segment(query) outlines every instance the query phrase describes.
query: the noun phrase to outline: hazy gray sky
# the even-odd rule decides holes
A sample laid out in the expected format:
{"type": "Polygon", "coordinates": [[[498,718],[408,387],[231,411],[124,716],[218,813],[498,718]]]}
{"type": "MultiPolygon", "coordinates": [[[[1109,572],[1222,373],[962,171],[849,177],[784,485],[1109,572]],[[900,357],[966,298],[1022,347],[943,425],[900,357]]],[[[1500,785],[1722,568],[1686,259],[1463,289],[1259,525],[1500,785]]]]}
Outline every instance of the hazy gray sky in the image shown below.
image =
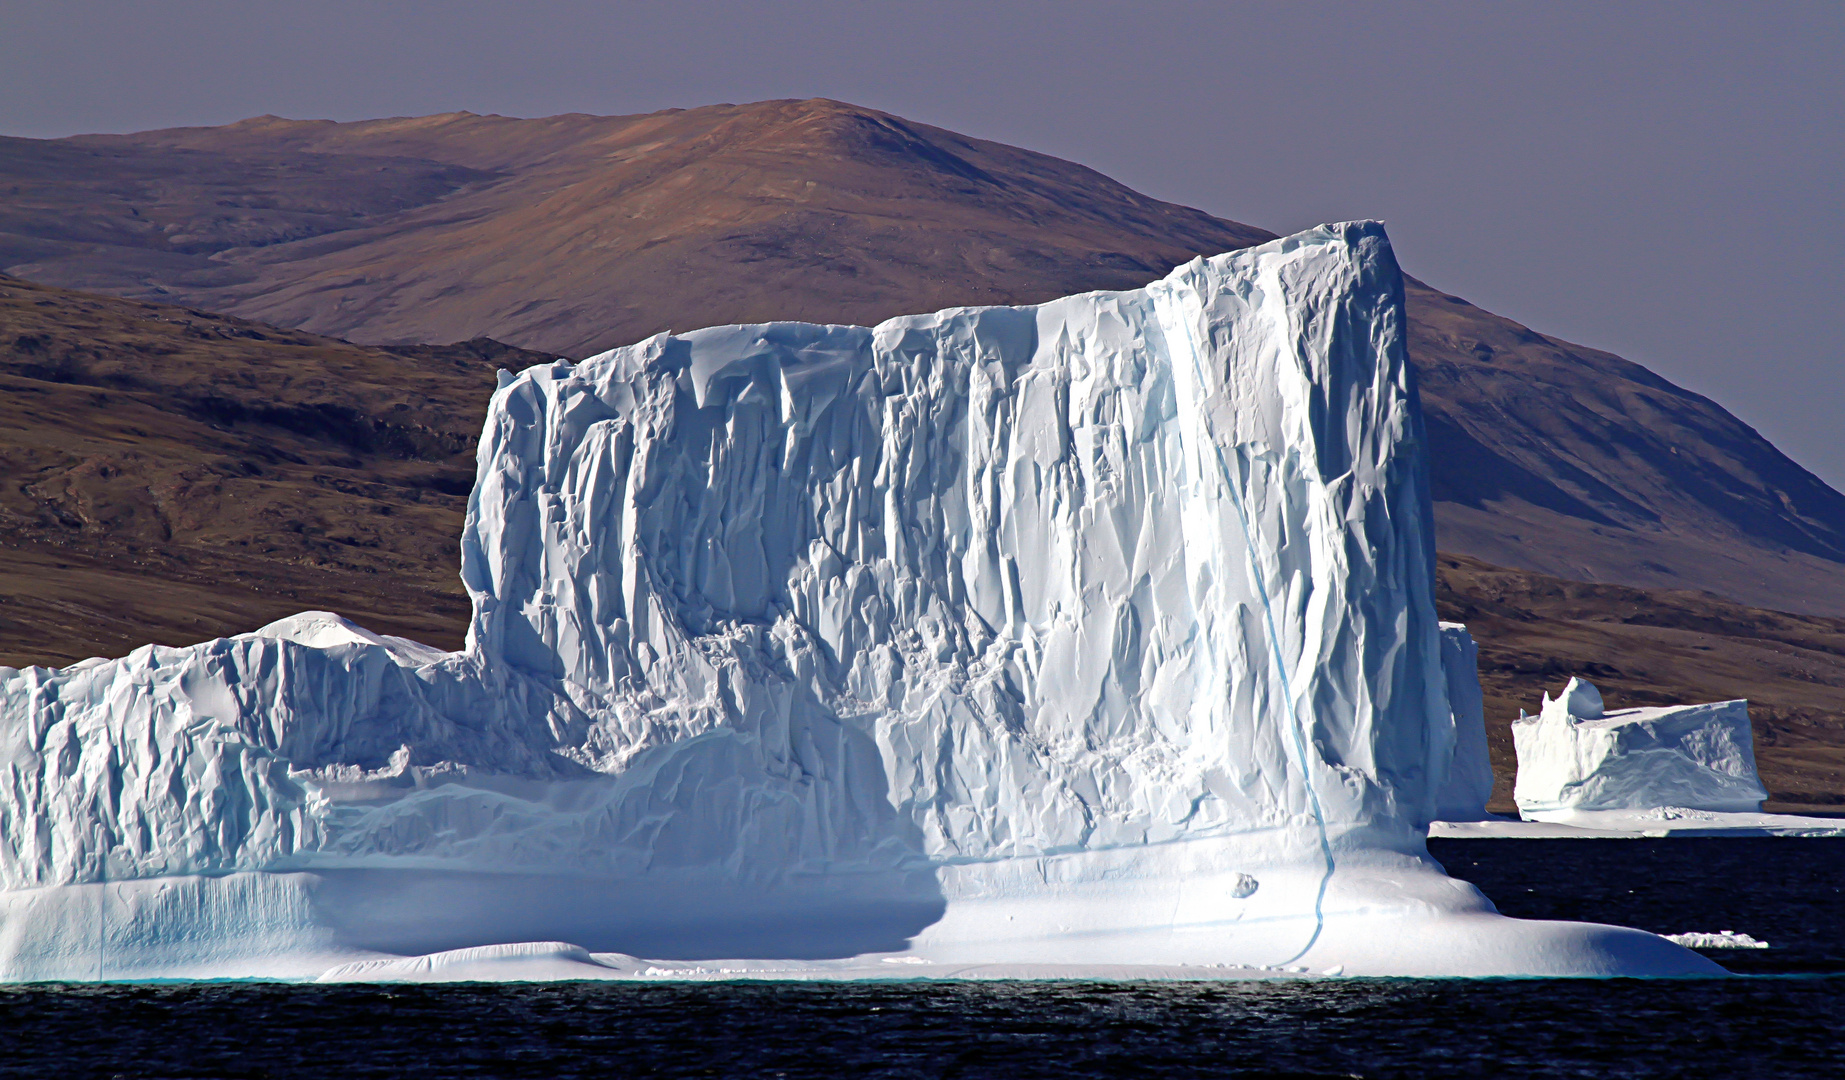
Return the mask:
{"type": "Polygon", "coordinates": [[[1845,165],[1845,3],[1366,4],[677,2],[673,3],[101,3],[0,1],[0,134],[43,136],[223,122],[261,113],[344,120],[464,109],[529,117],[571,111],[613,114],[780,97],[828,96],[1080,161],[1152,195],[1285,233],[1326,219],[1385,218],[1405,268],[1433,284],[1547,333],[1620,353],[1717,400],[1836,486],[1845,486],[1840,398],[1845,396],[1841,165],[1845,165]]]}

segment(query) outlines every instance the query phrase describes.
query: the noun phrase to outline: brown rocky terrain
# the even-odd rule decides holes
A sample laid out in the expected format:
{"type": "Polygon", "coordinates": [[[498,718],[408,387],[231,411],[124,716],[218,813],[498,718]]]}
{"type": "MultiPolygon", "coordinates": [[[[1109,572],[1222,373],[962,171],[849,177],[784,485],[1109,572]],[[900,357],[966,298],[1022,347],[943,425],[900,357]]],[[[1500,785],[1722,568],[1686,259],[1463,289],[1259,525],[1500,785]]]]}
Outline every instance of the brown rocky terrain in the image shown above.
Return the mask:
{"type": "Polygon", "coordinates": [[[388,352],[186,309],[87,295],[0,277],[0,550],[0,664],[64,664],[91,655],[119,655],[146,641],[182,644],[249,629],[304,608],[331,608],[382,630],[457,648],[465,625],[466,601],[455,574],[460,521],[473,478],[473,449],[497,365],[524,366],[546,358],[488,342],[388,352]]]}
{"type": "MultiPolygon", "coordinates": [[[[530,120],[462,113],[346,124],[264,117],[224,126],[54,140],[0,139],[0,268],[32,280],[186,305],[380,345],[492,338],[574,358],[666,329],[775,318],[861,323],[958,304],[1027,303],[1086,289],[1136,287],[1186,258],[1262,241],[1268,232],[1148,198],[1082,166],[837,102],[817,100],[715,106],[628,117],[569,115],[530,120]]],[[[1435,448],[1434,487],[1443,546],[1497,563],[1575,579],[1714,591],[1756,606],[1845,615],[1845,500],[1718,406],[1618,357],[1551,338],[1412,281],[1412,344],[1435,448]]]]}

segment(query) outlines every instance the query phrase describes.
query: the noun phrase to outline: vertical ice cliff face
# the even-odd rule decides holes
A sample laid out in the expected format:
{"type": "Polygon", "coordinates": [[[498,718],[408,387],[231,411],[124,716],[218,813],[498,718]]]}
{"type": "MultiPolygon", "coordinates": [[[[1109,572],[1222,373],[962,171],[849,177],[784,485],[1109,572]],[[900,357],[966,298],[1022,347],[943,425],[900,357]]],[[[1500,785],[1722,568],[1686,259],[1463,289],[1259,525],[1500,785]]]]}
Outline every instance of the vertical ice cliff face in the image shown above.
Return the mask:
{"type": "Polygon", "coordinates": [[[1455,730],[1454,750],[1446,776],[1436,795],[1435,819],[1447,821],[1477,821],[1487,817],[1485,808],[1494,784],[1485,726],[1483,694],[1478,675],[1478,646],[1463,623],[1440,623],[1444,674],[1455,730]]]}
{"type": "Polygon", "coordinates": [[[776,324],[695,331],[505,378],[490,407],[463,545],[463,574],[476,608],[467,653],[447,656],[369,635],[331,615],[303,616],[242,637],[63,670],[0,671],[7,772],[0,786],[0,872],[10,887],[172,874],[410,864],[464,870],[779,877],[1024,857],[1241,835],[1272,857],[1317,857],[1351,829],[1406,835],[1433,813],[1455,741],[1430,586],[1432,544],[1420,426],[1403,347],[1400,279],[1381,226],[1336,225],[1184,266],[1142,291],[1072,297],[1034,308],[960,309],[862,328],[776,324]]]}
{"type": "Polygon", "coordinates": [[[1033,308],[960,309],[863,328],[771,324],[662,336],[576,364],[530,369],[493,398],[463,545],[463,578],[476,599],[470,646],[480,661],[547,681],[587,719],[570,753],[610,774],[687,754],[748,763],[748,773],[683,772],[679,801],[655,810],[745,861],[763,853],[740,805],[713,819],[705,800],[730,790],[758,805],[804,802],[799,824],[822,847],[868,805],[894,806],[904,835],[930,860],[981,860],[1264,831],[1278,847],[1318,845],[1319,833],[1427,821],[1454,747],[1431,585],[1433,551],[1420,424],[1403,348],[1400,279],[1380,226],[1354,223],[1192,263],[1142,291],[1072,297],[1033,308]]]}
{"type": "Polygon", "coordinates": [[[1768,796],[1757,775],[1746,701],[1606,711],[1597,687],[1574,677],[1554,700],[1546,693],[1539,715],[1515,722],[1513,732],[1519,764],[1514,796],[1523,816],[1550,818],[1581,812],[1646,810],[1667,807],[1719,812],[1755,812],[1768,796]]]}

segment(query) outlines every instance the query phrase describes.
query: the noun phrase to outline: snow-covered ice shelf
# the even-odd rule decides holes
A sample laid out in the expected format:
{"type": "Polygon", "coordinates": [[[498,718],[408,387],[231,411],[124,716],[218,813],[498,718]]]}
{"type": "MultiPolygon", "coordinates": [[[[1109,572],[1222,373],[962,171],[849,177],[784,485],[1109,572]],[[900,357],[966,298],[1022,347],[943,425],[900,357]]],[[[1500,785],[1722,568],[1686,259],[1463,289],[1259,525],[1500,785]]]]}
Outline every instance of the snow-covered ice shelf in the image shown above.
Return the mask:
{"type": "Polygon", "coordinates": [[[1713,812],[1681,807],[1657,807],[1639,811],[1570,811],[1544,814],[1541,819],[1525,820],[1496,819],[1454,822],[1438,820],[1430,825],[1429,836],[1442,838],[1591,839],[1734,836],[1845,837],[1845,819],[1755,812],[1713,812]]]}
{"type": "Polygon", "coordinates": [[[457,978],[707,971],[792,977],[906,973],[1509,974],[1716,973],[1706,960],[1653,935],[1604,926],[1511,921],[1426,857],[1423,829],[1442,810],[1483,800],[1482,747],[1455,736],[1472,658],[1436,624],[1425,438],[1404,348],[1402,282],[1381,225],[1335,225],[1188,264],[1142,290],[1075,296],[1036,307],[957,309],[861,327],[772,324],[705,329],[505,376],[490,405],[461,550],[474,615],[465,651],[445,655],[316,614],[186,649],[147,646],[120,660],[0,672],[0,974],[12,979],[229,975],[457,978]]]}

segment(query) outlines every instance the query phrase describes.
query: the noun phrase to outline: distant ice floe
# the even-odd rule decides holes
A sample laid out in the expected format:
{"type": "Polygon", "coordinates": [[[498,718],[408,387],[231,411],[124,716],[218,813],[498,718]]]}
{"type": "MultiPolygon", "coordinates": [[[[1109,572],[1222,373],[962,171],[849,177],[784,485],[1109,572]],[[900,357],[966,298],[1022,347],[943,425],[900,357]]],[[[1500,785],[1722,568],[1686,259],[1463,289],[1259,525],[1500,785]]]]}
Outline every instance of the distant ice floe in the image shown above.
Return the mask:
{"type": "Polygon", "coordinates": [[[1838,818],[1764,813],[1729,813],[1691,810],[1686,808],[1663,807],[1640,811],[1575,811],[1547,813],[1536,820],[1491,820],[1431,823],[1429,836],[1438,838],[1575,839],[1628,839],[1726,836],[1845,837],[1845,819],[1838,818]]]}
{"type": "Polygon", "coordinates": [[[1677,934],[1661,935],[1668,940],[1688,948],[1705,949],[1769,949],[1769,943],[1731,930],[1724,930],[1717,933],[1690,932],[1677,934]]]}
{"type": "Polygon", "coordinates": [[[1474,813],[1488,788],[1469,640],[1436,624],[1426,439],[1404,346],[1403,283],[1381,225],[1355,222],[1185,264],[1147,288],[1014,308],[960,308],[861,328],[783,323],[703,329],[505,376],[490,403],[462,543],[462,576],[474,609],[466,650],[448,655],[314,612],[236,637],[62,669],[0,669],[0,976],[11,979],[247,976],[355,979],[1070,977],[1716,974],[1710,962],[1654,935],[1609,926],[1510,920],[1426,856],[1424,828],[1443,812],[1474,813]]]}

